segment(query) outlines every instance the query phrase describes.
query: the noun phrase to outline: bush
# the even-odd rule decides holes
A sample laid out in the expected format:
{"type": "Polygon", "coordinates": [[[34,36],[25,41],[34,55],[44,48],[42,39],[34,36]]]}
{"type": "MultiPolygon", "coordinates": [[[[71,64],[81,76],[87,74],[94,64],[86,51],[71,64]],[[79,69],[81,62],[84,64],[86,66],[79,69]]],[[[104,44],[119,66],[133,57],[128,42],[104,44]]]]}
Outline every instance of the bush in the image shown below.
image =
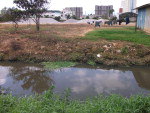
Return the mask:
{"type": "Polygon", "coordinates": [[[44,18],[50,18],[50,16],[48,15],[44,15],[44,18]]]}
{"type": "Polygon", "coordinates": [[[72,19],[76,19],[78,18],[74,15],[73,14],[72,19]]]}
{"type": "Polygon", "coordinates": [[[91,17],[87,16],[86,15],[86,19],[89,19],[91,17]]]}
{"type": "Polygon", "coordinates": [[[60,21],[61,19],[61,17],[60,16],[53,18],[57,21],[60,21]]]}
{"type": "Polygon", "coordinates": [[[98,17],[94,17],[92,18],[98,20],[100,18],[98,17]]]}
{"type": "Polygon", "coordinates": [[[86,63],[93,66],[94,66],[97,64],[93,61],[90,60],[86,63]]]}
{"type": "Polygon", "coordinates": [[[127,54],[129,51],[128,47],[125,47],[121,49],[121,53],[123,54],[127,54]]]}

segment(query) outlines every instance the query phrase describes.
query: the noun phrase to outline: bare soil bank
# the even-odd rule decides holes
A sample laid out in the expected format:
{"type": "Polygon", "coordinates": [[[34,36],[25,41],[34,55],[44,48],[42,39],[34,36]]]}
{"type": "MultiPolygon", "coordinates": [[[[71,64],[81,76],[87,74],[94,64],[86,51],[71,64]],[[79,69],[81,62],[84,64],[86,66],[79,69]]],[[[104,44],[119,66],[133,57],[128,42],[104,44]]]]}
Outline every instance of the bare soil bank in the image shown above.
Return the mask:
{"type": "Polygon", "coordinates": [[[101,64],[108,65],[117,66],[146,65],[150,65],[150,47],[147,47],[143,45],[139,45],[127,42],[121,41],[110,41],[102,39],[96,42],[89,41],[87,40],[83,40],[79,38],[89,31],[94,29],[93,27],[86,25],[70,25],[66,24],[68,25],[54,25],[48,26],[50,30],[51,28],[56,29],[57,33],[55,33],[56,31],[52,32],[47,31],[44,29],[49,29],[44,27],[43,30],[39,33],[33,32],[31,27],[28,31],[28,29],[23,29],[14,34],[8,31],[0,31],[2,35],[0,37],[0,60],[9,61],[15,60],[16,61],[32,61],[36,62],[51,61],[71,61],[82,62],[87,63],[85,62],[92,61],[101,64]],[[72,34],[77,33],[71,36],[67,34],[72,34]],[[74,33],[72,30],[74,29],[74,33]],[[62,37],[63,35],[63,38],[59,38],[62,37]]]}

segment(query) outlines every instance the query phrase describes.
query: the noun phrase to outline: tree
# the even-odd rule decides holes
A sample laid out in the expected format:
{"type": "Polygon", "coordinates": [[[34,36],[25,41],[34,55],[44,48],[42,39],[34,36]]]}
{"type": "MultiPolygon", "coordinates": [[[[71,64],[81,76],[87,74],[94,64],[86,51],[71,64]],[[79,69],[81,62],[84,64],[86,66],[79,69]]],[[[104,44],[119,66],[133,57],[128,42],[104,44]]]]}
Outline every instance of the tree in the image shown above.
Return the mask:
{"type": "Polygon", "coordinates": [[[0,18],[0,22],[4,22],[5,21],[4,16],[5,13],[6,15],[7,8],[5,6],[1,11],[0,18]]]}
{"type": "Polygon", "coordinates": [[[110,9],[112,10],[109,10],[109,18],[112,13],[113,15],[114,9],[110,9]]]}
{"type": "Polygon", "coordinates": [[[91,17],[87,16],[86,15],[86,19],[89,19],[91,17]]]}
{"type": "Polygon", "coordinates": [[[23,14],[24,16],[23,11],[20,10],[16,8],[10,8],[6,9],[8,8],[3,9],[6,11],[2,13],[2,17],[3,21],[10,21],[14,23],[15,31],[18,29],[18,23],[21,19],[25,19],[24,18],[23,14]]]}
{"type": "Polygon", "coordinates": [[[114,16],[113,15],[112,20],[117,20],[117,18],[118,17],[114,16]]]}
{"type": "Polygon", "coordinates": [[[47,10],[46,5],[49,3],[48,0],[14,0],[14,2],[17,6],[19,8],[24,10],[25,12],[26,17],[30,18],[30,16],[35,23],[36,25],[36,30],[39,31],[40,29],[40,18],[42,17],[43,13],[45,13],[47,10]]]}
{"type": "Polygon", "coordinates": [[[0,14],[0,22],[3,22],[3,19],[0,14]]]}
{"type": "Polygon", "coordinates": [[[74,15],[73,14],[72,19],[76,19],[78,18],[74,15]]]}
{"type": "Polygon", "coordinates": [[[99,20],[98,19],[100,18],[97,16],[92,18],[93,19],[99,20]]]}
{"type": "Polygon", "coordinates": [[[69,13],[67,16],[66,14],[67,19],[70,19],[71,17],[69,13]]]}
{"type": "Polygon", "coordinates": [[[50,18],[50,16],[48,15],[44,15],[44,18],[50,18]]]}
{"type": "Polygon", "coordinates": [[[1,15],[3,15],[7,12],[8,8],[6,7],[4,7],[1,11],[1,15]]]}

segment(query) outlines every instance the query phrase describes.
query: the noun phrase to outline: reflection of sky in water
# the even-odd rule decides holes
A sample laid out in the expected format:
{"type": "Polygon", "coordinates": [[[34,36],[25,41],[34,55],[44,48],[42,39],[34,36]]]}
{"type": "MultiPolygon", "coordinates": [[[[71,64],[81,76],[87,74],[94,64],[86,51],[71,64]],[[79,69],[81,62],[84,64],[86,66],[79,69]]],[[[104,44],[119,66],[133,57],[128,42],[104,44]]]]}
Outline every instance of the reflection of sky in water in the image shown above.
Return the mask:
{"type": "Polygon", "coordinates": [[[0,66],[0,85],[2,85],[6,83],[7,76],[9,73],[8,69],[9,71],[9,67],[4,67],[0,66]]]}
{"type": "Polygon", "coordinates": [[[83,69],[77,68],[71,68],[60,72],[56,72],[53,74],[56,82],[56,90],[59,91],[59,89],[69,88],[71,88],[73,94],[76,95],[81,95],[85,96],[89,95],[91,96],[99,94],[110,94],[114,93],[119,94],[126,96],[129,96],[133,94],[135,94],[147,92],[149,92],[139,87],[133,75],[132,71],[122,71],[116,70],[110,69],[112,70],[98,69],[91,69],[81,68],[83,69]]]}
{"type": "MultiPolygon", "coordinates": [[[[143,93],[147,94],[150,93],[150,91],[144,89],[139,87],[137,82],[133,74],[135,71],[126,71],[116,70],[111,69],[109,70],[103,69],[99,69],[77,68],[67,68],[59,70],[51,71],[46,70],[40,67],[32,66],[20,66],[16,67],[10,66],[0,66],[0,86],[7,89],[8,88],[11,90],[14,95],[30,95],[36,92],[40,93],[46,90],[54,83],[55,87],[55,92],[62,92],[67,88],[71,88],[72,92],[72,97],[79,98],[83,98],[87,96],[94,96],[98,94],[106,94],[106,95],[114,93],[123,95],[124,96],[129,96],[133,94],[143,93]]],[[[145,81],[145,79],[149,73],[149,71],[145,72],[144,73],[144,78],[140,78],[140,79],[144,79],[142,81],[145,81]]],[[[142,83],[140,80],[140,85],[141,83],[143,87],[144,86],[144,82],[142,83]]],[[[142,74],[140,75],[143,77],[142,74]]]]}
{"type": "MultiPolygon", "coordinates": [[[[129,87],[131,83],[130,82],[127,78],[126,78],[125,74],[119,71],[115,71],[111,70],[110,71],[100,70],[95,71],[97,72],[92,71],[94,72],[88,72],[85,70],[80,70],[76,72],[75,73],[76,77],[77,76],[74,80],[76,84],[75,85],[73,88],[73,91],[77,93],[80,93],[82,91],[88,90],[89,85],[93,85],[93,87],[97,93],[102,93],[106,92],[108,93],[112,90],[121,89],[125,89],[129,87]],[[126,81],[122,80],[123,79],[127,79],[126,81]],[[90,75],[91,76],[86,76],[86,75],[90,75]]],[[[132,75],[132,72],[126,72],[126,74],[131,75],[132,75]]]]}

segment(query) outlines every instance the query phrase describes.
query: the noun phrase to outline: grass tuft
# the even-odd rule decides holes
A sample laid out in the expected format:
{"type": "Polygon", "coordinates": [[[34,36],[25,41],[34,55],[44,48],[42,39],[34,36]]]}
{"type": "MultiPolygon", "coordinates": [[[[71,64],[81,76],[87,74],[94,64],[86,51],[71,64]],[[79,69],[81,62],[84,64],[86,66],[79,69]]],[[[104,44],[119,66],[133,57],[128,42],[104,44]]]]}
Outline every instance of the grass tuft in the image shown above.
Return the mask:
{"type": "Polygon", "coordinates": [[[53,69],[58,69],[62,68],[75,66],[77,63],[73,62],[65,61],[59,61],[55,62],[45,62],[41,63],[46,67],[44,68],[53,69]]]}
{"type": "Polygon", "coordinates": [[[95,66],[96,64],[94,61],[90,60],[86,63],[92,66],[95,66]]]}

